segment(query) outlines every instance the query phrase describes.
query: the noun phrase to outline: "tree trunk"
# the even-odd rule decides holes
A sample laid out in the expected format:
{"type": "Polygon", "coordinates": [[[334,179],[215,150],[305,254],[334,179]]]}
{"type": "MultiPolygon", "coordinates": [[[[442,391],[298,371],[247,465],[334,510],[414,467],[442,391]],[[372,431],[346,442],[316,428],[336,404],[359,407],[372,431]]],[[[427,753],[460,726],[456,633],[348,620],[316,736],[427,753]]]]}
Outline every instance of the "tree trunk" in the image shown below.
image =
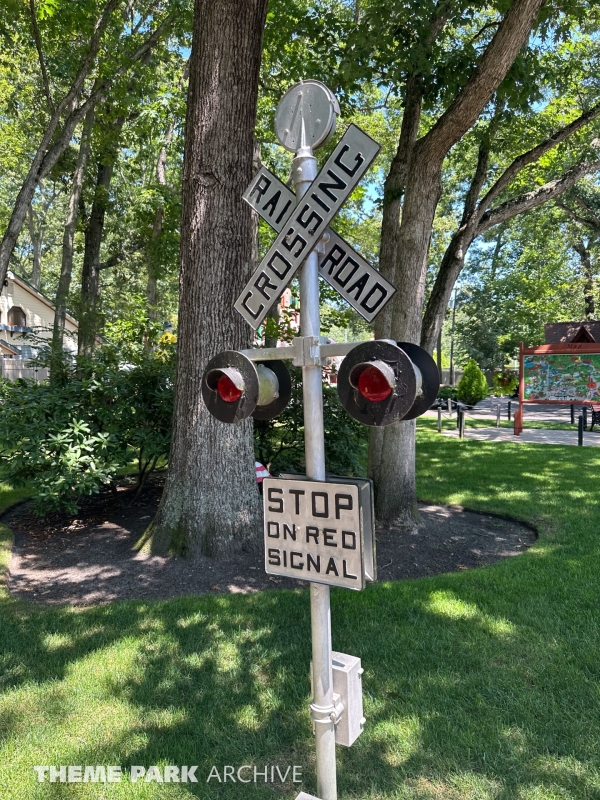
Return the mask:
{"type": "Polygon", "coordinates": [[[76,168],[74,174],[65,223],[63,237],[61,270],[55,300],[55,313],[52,344],[53,358],[59,358],[63,345],[64,333],[66,321],[66,305],[72,277],[74,249],[74,241],[84,177],[90,152],[91,134],[94,121],[94,110],[92,109],[86,116],[82,132],[76,168]]]}
{"type": "Polygon", "coordinates": [[[35,217],[31,203],[28,209],[28,222],[29,232],[33,250],[33,261],[32,270],[30,278],[30,283],[34,288],[39,289],[41,277],[41,239],[42,237],[41,224],[36,230],[35,217]]]}
{"type": "Polygon", "coordinates": [[[255,481],[252,420],[236,425],[223,424],[210,415],[201,399],[201,376],[208,360],[223,349],[240,349],[250,345],[252,332],[232,306],[252,270],[252,213],[241,197],[252,176],[253,144],[262,35],[268,0],[247,0],[243,5],[233,0],[196,0],[187,111],[183,182],[178,358],[175,386],[174,419],[168,477],[158,513],[147,533],[152,551],[199,552],[217,557],[256,543],[260,534],[261,504],[255,481]]]}
{"type": "MultiPolygon", "coordinates": [[[[155,209],[150,251],[148,259],[148,271],[146,292],[149,318],[154,321],[157,317],[157,311],[158,296],[157,292],[158,268],[157,248],[162,234],[164,219],[164,210],[162,203],[155,209]]],[[[166,132],[163,141],[156,164],[156,179],[159,186],[166,186],[166,166],[167,150],[172,138],[174,130],[174,122],[172,122],[166,132]]]]}
{"type": "MultiPolygon", "coordinates": [[[[388,173],[384,186],[382,220],[380,241],[379,272],[394,284],[397,263],[398,239],[402,202],[408,166],[417,137],[421,114],[422,89],[420,81],[413,76],[408,76],[405,105],[397,150],[388,173]]],[[[391,334],[392,307],[390,303],[375,319],[375,338],[389,338],[391,334]]]]}
{"type": "Polygon", "coordinates": [[[581,238],[573,246],[580,258],[581,267],[584,280],[584,308],[585,318],[589,320],[594,319],[595,311],[594,284],[594,278],[590,251],[581,238]]]}
{"type": "MultiPolygon", "coordinates": [[[[391,335],[394,340],[420,343],[426,280],[427,259],[435,211],[441,192],[441,172],[444,159],[451,148],[473,125],[510,68],[529,34],[543,0],[514,0],[475,70],[462,90],[425,136],[416,142],[409,161],[406,176],[406,185],[397,248],[397,264],[394,281],[398,290],[393,301],[391,335]]],[[[379,485],[376,497],[376,516],[383,522],[414,526],[418,523],[414,466],[415,450],[415,422],[400,422],[385,428],[379,472],[379,485]]]]}
{"type": "MultiPolygon", "coordinates": [[[[402,222],[398,239],[398,265],[395,284],[398,290],[394,303],[391,334],[394,341],[420,342],[422,313],[425,287],[426,263],[434,213],[441,192],[440,169],[431,169],[431,165],[419,158],[417,145],[413,156],[403,209],[402,222]],[[412,302],[406,303],[408,297],[412,302]]],[[[383,435],[378,489],[376,495],[376,516],[380,522],[414,528],[419,524],[419,518],[416,494],[415,459],[415,420],[406,422],[401,421],[385,428],[383,435]]]]}
{"type": "MultiPolygon", "coordinates": [[[[392,162],[384,187],[383,207],[380,244],[379,271],[394,284],[397,263],[400,216],[407,172],[418,132],[421,115],[422,89],[420,81],[415,76],[408,76],[405,105],[397,151],[392,162]]],[[[379,484],[384,438],[384,428],[371,428],[369,435],[368,462],[368,475],[374,482],[376,497],[379,484]]],[[[377,317],[374,324],[375,338],[391,338],[392,312],[392,303],[388,303],[386,307],[377,317]]]]}
{"type": "Polygon", "coordinates": [[[376,518],[381,522],[411,529],[416,528],[420,519],[417,505],[415,463],[415,442],[416,424],[414,420],[394,424],[384,429],[381,464],[378,489],[376,496],[376,518]]]}
{"type": "Polygon", "coordinates": [[[101,326],[101,317],[98,307],[100,292],[100,256],[106,211],[109,201],[110,184],[118,155],[118,142],[125,119],[120,116],[110,127],[108,134],[109,138],[108,143],[101,154],[97,170],[97,179],[92,207],[85,231],[84,259],[83,260],[79,326],[78,337],[78,355],[91,354],[95,346],[96,336],[101,326]]]}

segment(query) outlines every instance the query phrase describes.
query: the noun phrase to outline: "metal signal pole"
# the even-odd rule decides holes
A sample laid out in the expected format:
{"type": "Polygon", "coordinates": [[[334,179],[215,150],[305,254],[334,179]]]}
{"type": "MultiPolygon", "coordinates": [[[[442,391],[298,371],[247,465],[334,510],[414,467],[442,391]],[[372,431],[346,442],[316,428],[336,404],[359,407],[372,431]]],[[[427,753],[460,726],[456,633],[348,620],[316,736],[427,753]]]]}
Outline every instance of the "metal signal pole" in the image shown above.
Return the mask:
{"type": "MultiPolygon", "coordinates": [[[[331,621],[330,604],[330,587],[324,584],[310,583],[312,650],[312,674],[313,694],[310,711],[316,738],[317,794],[323,800],[337,800],[335,737],[336,711],[333,694],[331,621]]],[[[315,363],[302,366],[306,474],[309,479],[324,481],[326,476],[325,465],[323,418],[322,371],[319,354],[320,316],[318,258],[317,253],[312,251],[302,266],[300,277],[300,324],[302,337],[315,337],[315,363]]],[[[317,162],[311,147],[303,142],[292,163],[292,174],[297,204],[310,186],[317,174],[317,162]]]]}

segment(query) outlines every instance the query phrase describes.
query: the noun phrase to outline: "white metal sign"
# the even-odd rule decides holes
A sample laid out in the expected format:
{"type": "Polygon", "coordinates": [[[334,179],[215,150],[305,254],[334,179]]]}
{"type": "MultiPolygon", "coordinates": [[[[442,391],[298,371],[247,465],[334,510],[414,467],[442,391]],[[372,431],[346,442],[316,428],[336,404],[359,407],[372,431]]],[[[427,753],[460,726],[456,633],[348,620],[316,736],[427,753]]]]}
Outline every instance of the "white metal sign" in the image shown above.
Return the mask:
{"type": "MultiPolygon", "coordinates": [[[[367,578],[365,567],[365,550],[363,516],[370,513],[370,494],[368,501],[369,509],[363,509],[365,495],[361,496],[358,486],[351,483],[335,483],[318,481],[266,478],[263,482],[265,537],[265,569],[268,574],[300,579],[358,590],[363,589],[367,578]]],[[[371,552],[366,562],[373,562],[371,539],[371,552]]]]}
{"type": "MultiPolygon", "coordinates": [[[[371,322],[396,292],[396,288],[388,281],[339,235],[328,227],[322,237],[319,258],[319,273],[366,321],[371,322]]],[[[262,166],[243,196],[252,208],[277,232],[281,231],[287,214],[295,201],[295,194],[271,172],[266,167],[262,166]]]]}
{"type": "Polygon", "coordinates": [[[351,125],[327,160],[301,201],[281,221],[282,228],[277,238],[248,282],[235,304],[235,308],[254,329],[258,328],[271,306],[279,297],[297,270],[318,242],[330,222],[360,180],[379,151],[380,146],[357,126],[351,125]]]}

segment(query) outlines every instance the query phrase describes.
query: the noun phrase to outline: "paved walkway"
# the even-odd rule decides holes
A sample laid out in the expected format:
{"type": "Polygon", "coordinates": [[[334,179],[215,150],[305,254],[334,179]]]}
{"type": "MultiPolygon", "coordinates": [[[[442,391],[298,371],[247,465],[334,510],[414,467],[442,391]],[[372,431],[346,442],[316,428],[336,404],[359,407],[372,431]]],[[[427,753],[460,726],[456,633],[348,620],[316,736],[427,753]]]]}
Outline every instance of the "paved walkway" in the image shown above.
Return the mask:
{"type": "MultiPolygon", "coordinates": [[[[480,441],[495,441],[519,443],[549,444],[560,445],[578,445],[577,431],[575,425],[572,431],[539,429],[529,429],[525,428],[520,436],[515,436],[511,429],[490,427],[474,429],[466,428],[464,434],[464,439],[480,441]]],[[[595,432],[584,431],[583,446],[600,446],[600,432],[595,432]]],[[[443,431],[444,436],[458,438],[458,430],[443,431]]]]}
{"type": "MultiPolygon", "coordinates": [[[[512,429],[495,427],[498,405],[500,408],[502,421],[508,420],[508,398],[488,398],[466,412],[466,419],[472,418],[489,421],[490,428],[465,429],[465,439],[484,441],[518,442],[578,446],[577,424],[573,425],[570,430],[527,429],[528,420],[571,424],[571,416],[570,405],[524,404],[524,429],[521,435],[515,436],[512,429]]],[[[584,431],[583,446],[600,446],[600,427],[592,431],[584,431]]],[[[458,430],[444,430],[443,435],[458,439],[458,430]]],[[[519,405],[517,400],[511,400],[511,420],[519,405]]],[[[581,411],[581,406],[575,406],[575,417],[576,421],[581,411]]],[[[425,415],[437,418],[437,411],[428,411],[425,415]]],[[[456,412],[452,412],[451,418],[456,420],[456,412]]],[[[447,411],[443,417],[447,420],[447,411]]]]}

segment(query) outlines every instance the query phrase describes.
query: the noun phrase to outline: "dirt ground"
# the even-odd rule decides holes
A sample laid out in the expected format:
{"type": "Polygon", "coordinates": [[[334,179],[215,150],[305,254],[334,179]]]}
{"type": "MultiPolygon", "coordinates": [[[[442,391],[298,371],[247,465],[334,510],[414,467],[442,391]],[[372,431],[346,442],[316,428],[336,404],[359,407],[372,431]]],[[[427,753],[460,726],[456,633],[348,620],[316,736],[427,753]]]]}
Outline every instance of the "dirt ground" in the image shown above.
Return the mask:
{"type": "MultiPolygon", "coordinates": [[[[1,519],[15,534],[9,577],[9,589],[13,595],[47,605],[85,605],[132,599],[152,600],[207,593],[248,593],[269,589],[307,586],[305,582],[271,577],[264,574],[263,550],[233,555],[222,561],[202,556],[188,559],[141,554],[132,548],[155,514],[162,490],[162,476],[156,476],[137,501],[129,486],[120,486],[117,495],[108,492],[85,500],[78,515],[54,514],[42,519],[35,517],[27,504],[18,505],[4,514],[1,519]]],[[[402,580],[483,566],[520,553],[536,541],[533,529],[515,521],[463,510],[459,507],[444,507],[421,503],[420,508],[422,522],[417,532],[378,526],[376,536],[378,581],[402,580]]]]}

